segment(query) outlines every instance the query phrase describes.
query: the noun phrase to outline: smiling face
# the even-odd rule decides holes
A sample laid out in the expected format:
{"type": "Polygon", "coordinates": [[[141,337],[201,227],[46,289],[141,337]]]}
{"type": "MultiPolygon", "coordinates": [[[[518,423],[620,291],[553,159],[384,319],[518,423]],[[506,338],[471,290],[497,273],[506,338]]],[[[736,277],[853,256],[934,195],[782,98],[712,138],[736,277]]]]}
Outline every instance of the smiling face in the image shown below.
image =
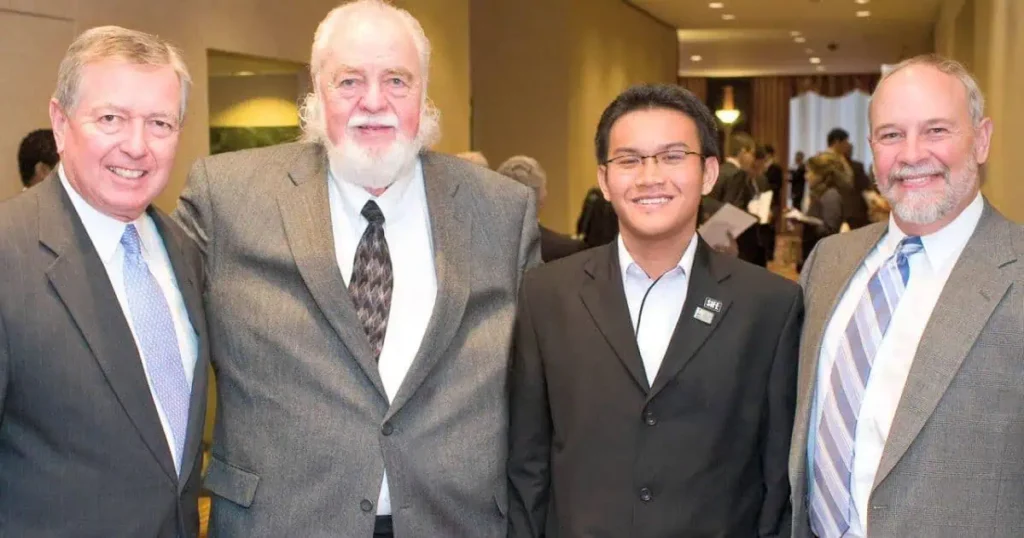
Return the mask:
{"type": "Polygon", "coordinates": [[[605,198],[611,202],[619,219],[620,233],[627,246],[675,240],[687,241],[695,231],[701,194],[710,192],[718,173],[717,159],[700,157],[701,146],[697,126],[693,119],[679,111],[662,108],[634,110],[620,117],[610,129],[607,159],[611,161],[599,167],[598,180],[605,198]],[[635,164],[635,157],[659,154],[658,165],[650,158],[642,159],[638,166],[620,166],[623,162],[635,164]]]}
{"type": "Polygon", "coordinates": [[[914,235],[925,235],[937,231],[956,218],[975,197],[979,189],[979,165],[987,160],[992,127],[990,119],[985,118],[976,127],[972,122],[967,91],[964,85],[958,78],[927,65],[912,65],[894,73],[884,81],[872,100],[870,113],[872,129],[871,136],[875,173],[880,191],[892,206],[894,216],[903,232],[914,235]]]}
{"type": "Polygon", "coordinates": [[[113,59],[88,64],[83,67],[75,106],[70,110],[63,110],[56,100],[50,102],[50,116],[58,149],[68,182],[89,204],[101,212],[122,221],[130,221],[139,217],[168,183],[179,138],[179,113],[181,101],[181,83],[173,67],[140,65],[113,59]]]}

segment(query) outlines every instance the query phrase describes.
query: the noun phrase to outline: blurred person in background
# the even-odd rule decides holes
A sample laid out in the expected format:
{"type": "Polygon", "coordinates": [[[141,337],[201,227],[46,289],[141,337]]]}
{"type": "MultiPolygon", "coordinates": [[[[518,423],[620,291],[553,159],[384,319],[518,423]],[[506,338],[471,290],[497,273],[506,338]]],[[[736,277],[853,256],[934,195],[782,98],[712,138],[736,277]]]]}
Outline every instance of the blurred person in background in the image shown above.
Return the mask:
{"type": "MultiPolygon", "coordinates": [[[[547,180],[546,173],[537,161],[531,157],[519,155],[509,158],[496,169],[497,172],[521,183],[535,191],[538,213],[544,204],[547,196],[547,180]]],[[[541,237],[541,255],[543,263],[571,255],[583,249],[583,243],[543,226],[539,225],[541,237]]]]}

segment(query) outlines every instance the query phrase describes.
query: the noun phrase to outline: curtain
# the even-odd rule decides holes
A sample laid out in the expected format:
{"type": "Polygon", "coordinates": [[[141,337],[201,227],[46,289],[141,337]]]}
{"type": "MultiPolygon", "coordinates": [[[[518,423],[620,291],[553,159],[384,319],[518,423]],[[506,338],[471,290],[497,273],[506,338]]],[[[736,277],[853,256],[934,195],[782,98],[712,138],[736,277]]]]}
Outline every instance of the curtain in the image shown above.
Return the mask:
{"type": "Polygon", "coordinates": [[[872,156],[867,142],[869,134],[868,119],[868,106],[871,96],[863,91],[857,90],[838,97],[826,97],[813,92],[804,93],[790,99],[788,120],[789,132],[788,155],[791,161],[796,151],[801,150],[809,157],[825,149],[827,134],[832,128],[841,127],[850,133],[850,141],[853,146],[853,159],[862,161],[870,171],[872,156]]]}
{"type": "Polygon", "coordinates": [[[783,77],[757,77],[752,80],[752,91],[751,134],[759,144],[769,144],[774,147],[777,162],[784,169],[788,169],[789,120],[789,105],[792,94],[792,85],[783,77]]]}
{"type": "Polygon", "coordinates": [[[788,80],[792,88],[791,95],[798,95],[808,92],[813,92],[826,97],[839,97],[858,90],[868,94],[872,93],[880,78],[880,74],[851,74],[849,75],[792,76],[791,77],[779,77],[788,80]]]}
{"type": "Polygon", "coordinates": [[[678,84],[682,87],[694,93],[696,97],[706,104],[708,103],[707,95],[708,85],[707,77],[680,77],[678,80],[678,84]]]}

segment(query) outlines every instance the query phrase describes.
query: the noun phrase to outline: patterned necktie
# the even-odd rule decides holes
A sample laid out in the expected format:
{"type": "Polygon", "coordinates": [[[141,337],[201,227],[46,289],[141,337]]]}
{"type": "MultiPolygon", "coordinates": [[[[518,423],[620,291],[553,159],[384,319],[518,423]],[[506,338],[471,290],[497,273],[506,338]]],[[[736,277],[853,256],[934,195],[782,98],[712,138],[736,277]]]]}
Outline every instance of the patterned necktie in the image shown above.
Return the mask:
{"type": "Polygon", "coordinates": [[[158,283],[151,273],[142,255],[140,237],[134,225],[128,224],[120,241],[125,253],[123,265],[124,281],[128,307],[134,329],[156,400],[170,426],[174,442],[171,448],[175,453],[176,468],[179,472],[186,437],[191,390],[186,377],[171,312],[165,296],[158,283]]]}
{"type": "Polygon", "coordinates": [[[371,200],[366,202],[360,214],[369,222],[356,249],[349,290],[360,321],[369,339],[374,359],[378,361],[386,333],[393,288],[393,279],[391,259],[384,232],[384,216],[377,204],[371,200]]]}
{"type": "Polygon", "coordinates": [[[851,494],[851,477],[854,459],[854,442],[858,418],[864,393],[874,359],[910,276],[909,256],[924,250],[920,238],[908,236],[900,242],[894,255],[885,262],[871,278],[841,338],[830,375],[828,386],[818,388],[827,391],[815,440],[813,462],[813,489],[810,501],[810,517],[812,530],[819,538],[837,538],[843,536],[855,516],[851,494]]]}

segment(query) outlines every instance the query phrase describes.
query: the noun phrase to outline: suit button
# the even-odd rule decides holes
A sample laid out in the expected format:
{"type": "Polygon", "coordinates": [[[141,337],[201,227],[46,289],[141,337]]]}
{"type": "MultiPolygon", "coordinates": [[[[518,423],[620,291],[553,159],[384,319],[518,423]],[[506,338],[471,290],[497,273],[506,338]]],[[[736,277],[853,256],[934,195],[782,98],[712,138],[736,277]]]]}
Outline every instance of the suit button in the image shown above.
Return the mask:
{"type": "Polygon", "coordinates": [[[639,492],[640,499],[644,502],[650,502],[653,498],[653,494],[649,488],[642,488],[639,492]]]}
{"type": "Polygon", "coordinates": [[[374,503],[369,500],[366,499],[362,500],[360,504],[360,508],[365,512],[369,512],[373,510],[373,504],[374,503]]]}
{"type": "Polygon", "coordinates": [[[394,429],[391,423],[389,422],[385,422],[382,427],[381,431],[384,436],[389,436],[393,433],[394,429]]]}
{"type": "Polygon", "coordinates": [[[644,420],[647,426],[655,426],[657,423],[657,419],[652,411],[647,410],[644,415],[644,420]]]}

